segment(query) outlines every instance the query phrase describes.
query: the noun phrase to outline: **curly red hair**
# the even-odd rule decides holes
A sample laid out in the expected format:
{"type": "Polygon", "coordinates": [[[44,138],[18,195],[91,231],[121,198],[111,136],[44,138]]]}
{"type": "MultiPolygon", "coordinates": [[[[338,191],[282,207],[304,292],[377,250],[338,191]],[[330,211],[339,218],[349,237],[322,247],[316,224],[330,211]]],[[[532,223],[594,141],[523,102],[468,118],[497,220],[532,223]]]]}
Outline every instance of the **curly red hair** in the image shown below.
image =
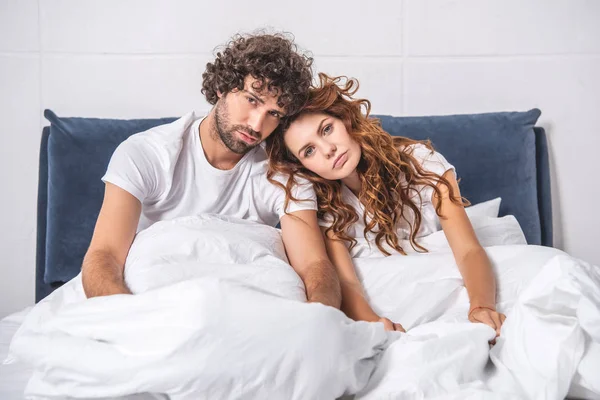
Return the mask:
{"type": "MultiPolygon", "coordinates": [[[[290,200],[303,201],[293,197],[291,190],[297,183],[296,177],[304,178],[313,183],[318,203],[318,217],[322,220],[326,214],[332,218],[332,223],[326,230],[326,234],[333,233],[336,238],[347,241],[351,250],[357,241],[346,233],[348,228],[358,220],[359,216],[354,208],[342,200],[341,181],[329,181],[303,167],[300,161],[285,147],[284,136],[287,129],[299,115],[306,113],[323,113],[342,121],[352,139],[361,146],[361,157],[357,169],[362,184],[358,197],[365,209],[364,219],[366,236],[369,231],[375,234],[375,242],[380,251],[387,255],[391,254],[382,246],[382,240],[401,254],[407,254],[398,242],[397,223],[404,219],[410,226],[410,244],[416,251],[427,252],[425,248],[415,241],[422,222],[422,215],[418,205],[411,199],[416,191],[415,187],[422,185],[431,187],[438,198],[443,196],[437,184],[445,185],[448,189],[450,198],[455,204],[468,205],[467,201],[455,195],[455,191],[446,178],[423,169],[420,163],[411,153],[411,145],[422,144],[433,152],[430,141],[417,141],[404,137],[394,137],[383,130],[378,119],[369,117],[371,106],[369,100],[352,98],[358,89],[358,81],[344,77],[331,77],[321,72],[319,86],[311,89],[308,100],[299,113],[286,121],[266,141],[266,148],[269,159],[268,178],[270,182],[283,188],[286,192],[285,210],[290,200]],[[285,185],[272,178],[279,172],[289,177],[285,185]],[[408,208],[414,213],[414,224],[406,215],[408,208]]],[[[436,212],[440,218],[441,202],[437,203],[436,212]]]]}

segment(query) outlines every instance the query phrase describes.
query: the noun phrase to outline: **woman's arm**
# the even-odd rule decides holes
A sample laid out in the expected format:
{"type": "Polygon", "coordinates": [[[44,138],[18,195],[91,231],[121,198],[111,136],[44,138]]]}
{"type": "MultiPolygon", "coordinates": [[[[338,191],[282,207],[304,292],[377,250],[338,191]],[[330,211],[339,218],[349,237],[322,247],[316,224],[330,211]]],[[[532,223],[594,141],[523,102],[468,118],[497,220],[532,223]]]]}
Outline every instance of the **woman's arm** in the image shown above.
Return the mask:
{"type": "MultiPolygon", "coordinates": [[[[473,228],[467,216],[463,206],[453,203],[450,199],[448,188],[442,184],[438,184],[441,194],[441,225],[449,243],[469,296],[470,304],[469,319],[473,322],[481,322],[493,327],[498,335],[505,316],[496,312],[496,283],[491,263],[485,251],[478,241],[473,228]]],[[[443,175],[449,182],[453,189],[455,197],[461,196],[453,171],[449,170],[443,175]]],[[[432,202],[435,208],[440,200],[433,194],[432,202]]]]}
{"type": "Polygon", "coordinates": [[[342,296],[341,310],[350,318],[357,321],[382,322],[387,330],[392,330],[405,331],[400,324],[396,324],[385,318],[378,316],[373,310],[366,299],[362,285],[359,280],[352,260],[345,243],[341,240],[337,239],[330,232],[329,236],[324,234],[325,243],[328,255],[338,274],[341,286],[342,296]]]}

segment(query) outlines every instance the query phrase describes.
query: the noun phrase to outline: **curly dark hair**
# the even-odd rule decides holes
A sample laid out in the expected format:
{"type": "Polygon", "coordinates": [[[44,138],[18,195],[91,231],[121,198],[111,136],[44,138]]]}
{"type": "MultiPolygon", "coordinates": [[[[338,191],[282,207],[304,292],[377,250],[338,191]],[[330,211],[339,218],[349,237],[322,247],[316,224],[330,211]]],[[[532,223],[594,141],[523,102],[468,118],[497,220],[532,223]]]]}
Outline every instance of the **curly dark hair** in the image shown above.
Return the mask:
{"type": "Polygon", "coordinates": [[[215,61],[207,64],[206,70],[203,74],[203,83],[202,92],[210,104],[214,105],[218,100],[217,92],[228,93],[234,89],[244,90],[244,79],[249,75],[257,79],[254,89],[260,92],[266,87],[267,91],[278,95],[278,106],[285,109],[288,116],[297,113],[306,101],[312,81],[312,58],[300,53],[292,38],[282,33],[271,34],[235,35],[223,51],[217,52],[215,61]]]}

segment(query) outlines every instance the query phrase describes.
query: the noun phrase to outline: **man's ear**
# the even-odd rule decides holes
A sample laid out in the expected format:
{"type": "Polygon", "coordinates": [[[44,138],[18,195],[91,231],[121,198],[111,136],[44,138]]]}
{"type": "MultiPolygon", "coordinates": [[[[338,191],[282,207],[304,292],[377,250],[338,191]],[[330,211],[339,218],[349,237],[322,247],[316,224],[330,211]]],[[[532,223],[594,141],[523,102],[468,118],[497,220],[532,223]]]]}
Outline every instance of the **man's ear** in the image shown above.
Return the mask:
{"type": "Polygon", "coordinates": [[[223,95],[221,91],[217,90],[217,91],[216,93],[219,99],[223,97],[221,96],[223,95]]]}

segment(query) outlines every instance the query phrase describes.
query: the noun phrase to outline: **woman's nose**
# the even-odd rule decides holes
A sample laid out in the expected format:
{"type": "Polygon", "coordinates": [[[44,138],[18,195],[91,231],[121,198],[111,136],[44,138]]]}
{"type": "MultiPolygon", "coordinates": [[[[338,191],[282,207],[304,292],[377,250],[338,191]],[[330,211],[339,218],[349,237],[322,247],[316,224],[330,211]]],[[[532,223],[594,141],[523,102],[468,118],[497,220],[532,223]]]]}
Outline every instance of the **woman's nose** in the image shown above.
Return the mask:
{"type": "Polygon", "coordinates": [[[326,147],[325,152],[326,156],[328,159],[334,156],[337,149],[335,145],[333,144],[325,144],[326,147]]]}

